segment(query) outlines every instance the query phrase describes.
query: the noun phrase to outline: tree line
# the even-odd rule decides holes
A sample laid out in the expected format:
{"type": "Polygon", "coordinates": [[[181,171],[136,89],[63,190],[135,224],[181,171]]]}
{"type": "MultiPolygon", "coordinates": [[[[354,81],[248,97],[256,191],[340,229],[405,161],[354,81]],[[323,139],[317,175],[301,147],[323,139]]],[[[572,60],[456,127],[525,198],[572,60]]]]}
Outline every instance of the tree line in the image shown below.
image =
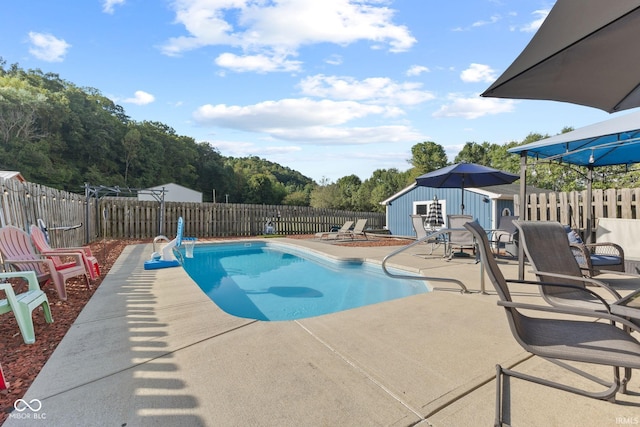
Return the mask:
{"type": "MultiPolygon", "coordinates": [[[[45,73],[38,69],[23,70],[18,64],[9,65],[0,57],[0,169],[20,171],[27,180],[71,192],[80,192],[85,182],[97,185],[144,188],[172,182],[202,192],[205,201],[212,201],[215,187],[218,202],[280,204],[333,208],[361,211],[381,211],[380,202],[413,182],[417,176],[450,165],[443,146],[431,141],[420,142],[412,147],[407,170],[379,169],[363,182],[357,175],[349,175],[332,182],[325,179],[318,183],[297,171],[255,156],[241,158],[224,156],[210,142],[196,142],[193,138],[177,134],[171,127],[159,122],[132,120],[122,107],[103,95],[96,88],[79,87],[53,73],[45,73]]],[[[548,136],[532,133],[523,140],[502,144],[467,142],[453,162],[467,161],[517,173],[519,169],[519,157],[506,152],[508,148],[542,139],[548,136]]],[[[585,186],[584,173],[556,165],[537,165],[529,183],[540,187],[560,191],[580,189],[585,186]]],[[[612,169],[604,172],[604,186],[621,185],[630,180],[635,183],[635,176],[612,169]]]]}

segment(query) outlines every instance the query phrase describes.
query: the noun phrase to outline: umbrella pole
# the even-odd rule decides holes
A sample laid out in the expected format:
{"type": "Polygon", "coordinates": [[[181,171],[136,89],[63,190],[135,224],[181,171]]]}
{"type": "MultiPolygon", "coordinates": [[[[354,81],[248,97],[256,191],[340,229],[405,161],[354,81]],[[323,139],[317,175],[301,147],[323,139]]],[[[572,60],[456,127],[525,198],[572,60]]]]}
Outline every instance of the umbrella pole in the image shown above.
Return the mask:
{"type": "Polygon", "coordinates": [[[464,202],[464,175],[462,175],[462,181],[461,192],[462,190],[461,197],[461,214],[464,215],[464,207],[465,209],[464,202]]]}
{"type": "Polygon", "coordinates": [[[593,168],[593,166],[588,166],[587,183],[587,194],[585,202],[586,230],[585,241],[587,244],[591,243],[592,237],[592,233],[594,222],[593,216],[592,199],[593,168]]]}

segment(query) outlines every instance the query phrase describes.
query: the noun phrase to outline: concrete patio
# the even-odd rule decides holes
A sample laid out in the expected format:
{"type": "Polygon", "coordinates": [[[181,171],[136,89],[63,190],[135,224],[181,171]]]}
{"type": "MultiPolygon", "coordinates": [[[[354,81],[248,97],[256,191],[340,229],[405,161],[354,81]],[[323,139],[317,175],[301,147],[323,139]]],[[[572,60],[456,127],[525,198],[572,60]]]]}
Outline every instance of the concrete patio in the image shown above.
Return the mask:
{"type": "MultiPolygon", "coordinates": [[[[487,280],[488,294],[480,294],[480,268],[472,259],[454,259],[448,262],[437,256],[424,259],[429,247],[421,245],[395,258],[392,265],[438,277],[456,277],[474,292],[462,295],[456,285],[432,284],[442,290],[314,318],[281,322],[264,322],[234,317],[220,310],[180,268],[144,271],[143,264],[152,251],[150,244],[127,247],[24,397],[27,402],[37,398],[43,404],[39,412],[12,413],[4,425],[91,426],[359,426],[378,425],[401,426],[492,426],[494,418],[496,364],[577,384],[569,374],[523,351],[511,335],[503,309],[497,306],[495,294],[487,280]]],[[[640,381],[632,378],[627,395],[619,395],[616,403],[595,400],[517,380],[511,380],[509,422],[519,426],[614,426],[640,423],[640,381]]],[[[364,258],[378,262],[396,247],[351,248],[314,241],[279,239],[336,257],[364,258]]],[[[518,299],[540,302],[536,287],[521,287],[516,293],[518,299]]],[[[506,276],[516,278],[517,264],[505,261],[500,263],[506,276]]],[[[593,372],[611,375],[611,368],[596,368],[593,372]]]]}

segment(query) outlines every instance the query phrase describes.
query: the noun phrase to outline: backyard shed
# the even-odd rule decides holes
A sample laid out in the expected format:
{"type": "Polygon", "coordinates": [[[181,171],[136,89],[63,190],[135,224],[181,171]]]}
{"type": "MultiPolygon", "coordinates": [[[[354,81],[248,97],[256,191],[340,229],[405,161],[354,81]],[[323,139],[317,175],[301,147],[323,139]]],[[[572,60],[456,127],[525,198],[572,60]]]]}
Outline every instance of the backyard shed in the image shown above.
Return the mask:
{"type": "MultiPolygon", "coordinates": [[[[443,218],[446,226],[447,215],[454,214],[460,214],[460,207],[462,195],[461,188],[438,188],[419,186],[414,183],[380,203],[386,206],[386,219],[387,227],[392,235],[407,236],[416,236],[411,220],[411,215],[427,215],[429,207],[436,197],[441,206],[443,218]]],[[[470,215],[475,219],[486,229],[497,229],[499,217],[506,215],[517,215],[514,211],[514,195],[519,194],[519,184],[507,184],[478,188],[465,188],[465,214],[470,215]]]]}
{"type": "Polygon", "coordinates": [[[202,203],[203,199],[203,195],[202,193],[174,183],[170,183],[161,185],[138,191],[138,200],[143,201],[158,201],[159,193],[154,197],[153,191],[159,192],[165,189],[164,198],[164,202],[195,202],[202,203]]]}
{"type": "Polygon", "coordinates": [[[15,179],[20,182],[26,182],[25,178],[22,176],[20,172],[16,171],[0,171],[0,178],[5,179],[15,179]]]}

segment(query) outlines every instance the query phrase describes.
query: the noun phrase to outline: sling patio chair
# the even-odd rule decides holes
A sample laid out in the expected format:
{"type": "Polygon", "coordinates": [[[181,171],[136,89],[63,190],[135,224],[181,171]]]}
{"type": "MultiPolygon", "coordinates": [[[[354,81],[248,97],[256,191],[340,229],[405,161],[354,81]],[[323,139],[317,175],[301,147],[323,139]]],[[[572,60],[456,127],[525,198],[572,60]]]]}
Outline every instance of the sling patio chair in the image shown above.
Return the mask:
{"type": "Polygon", "coordinates": [[[91,279],[94,280],[100,276],[100,269],[97,260],[93,255],[89,246],[77,247],[51,248],[44,233],[41,228],[36,225],[32,225],[30,228],[30,233],[31,239],[34,245],[41,254],[70,253],[76,253],[80,254],[91,279]]]}
{"type": "Polygon", "coordinates": [[[464,224],[473,220],[473,217],[469,215],[447,215],[447,228],[452,229],[452,231],[448,232],[445,250],[445,256],[451,259],[455,256],[467,256],[463,249],[470,249],[475,252],[476,245],[472,234],[469,232],[462,229],[464,224]],[[457,248],[460,252],[453,252],[457,248]]]}
{"type": "Polygon", "coordinates": [[[411,215],[412,223],[413,228],[416,233],[416,239],[419,240],[426,237],[427,236],[427,232],[424,223],[424,217],[421,215],[411,215]]]}
{"type": "MultiPolygon", "coordinates": [[[[411,215],[412,225],[416,233],[416,240],[425,239],[429,233],[426,228],[425,222],[425,218],[421,215],[411,215]]],[[[431,245],[430,251],[428,255],[432,255],[434,250],[439,244],[443,242],[442,237],[438,235],[438,236],[433,237],[424,242],[431,245]]],[[[433,233],[438,230],[435,228],[429,232],[433,233]]]]}
{"type": "MultiPolygon", "coordinates": [[[[495,425],[502,426],[505,419],[504,409],[509,407],[507,386],[503,397],[503,382],[512,377],[593,398],[613,401],[618,391],[625,392],[626,383],[630,378],[632,369],[640,368],[640,343],[630,334],[629,329],[637,330],[637,326],[625,318],[612,314],[607,303],[600,298],[602,309],[597,311],[575,307],[558,307],[513,301],[509,283],[532,284],[542,286],[549,285],[544,282],[505,279],[492,253],[489,241],[484,230],[476,220],[463,225],[475,236],[484,269],[499,296],[498,305],[504,307],[512,335],[525,351],[570,371],[605,388],[604,390],[584,389],[568,384],[504,368],[500,364],[496,364],[496,384],[495,425]],[[576,367],[570,362],[576,362],[614,367],[613,381],[603,379],[576,367]],[[621,379],[620,368],[624,368],[625,376],[621,379]],[[543,313],[538,317],[533,317],[536,312],[543,313]]],[[[588,289],[576,287],[575,291],[591,293],[594,298],[599,297],[588,289]]],[[[553,284],[554,287],[571,285],[553,284]]]]}
{"type": "MultiPolygon", "coordinates": [[[[543,298],[550,304],[556,306],[567,305],[593,309],[594,305],[601,305],[597,300],[574,287],[595,286],[612,297],[608,300],[612,302],[621,298],[620,294],[607,282],[584,276],[584,272],[581,268],[572,251],[565,229],[559,222],[549,221],[527,221],[517,220],[513,222],[519,230],[519,242],[523,247],[526,257],[533,268],[533,272],[541,282],[551,282],[571,285],[571,288],[562,287],[544,286],[540,288],[543,298]]],[[[620,275],[622,280],[636,281],[636,286],[640,287],[640,277],[629,275],[620,275]]]]}
{"type": "Polygon", "coordinates": [[[52,281],[61,300],[66,300],[67,296],[65,284],[68,279],[78,276],[84,276],[88,288],[90,285],[89,276],[80,254],[59,252],[47,255],[38,254],[33,246],[29,235],[19,228],[12,226],[0,227],[0,253],[5,264],[21,271],[35,271],[40,283],[45,284],[52,281]]]}
{"type": "Polygon", "coordinates": [[[496,246],[495,248],[498,255],[500,255],[501,248],[505,248],[503,250],[504,255],[514,257],[512,256],[517,256],[517,251],[515,251],[515,237],[517,234],[517,229],[512,221],[518,220],[519,216],[499,216],[497,229],[492,232],[492,239],[496,246]],[[513,249],[509,248],[513,246],[513,249]]]}
{"type": "Polygon", "coordinates": [[[4,314],[13,312],[24,342],[27,344],[31,344],[35,342],[35,335],[32,314],[33,310],[38,307],[42,306],[44,316],[47,323],[52,323],[53,321],[47,295],[40,289],[35,271],[25,271],[23,272],[14,272],[0,273],[0,291],[4,292],[5,298],[0,300],[0,314],[4,314]],[[25,279],[28,283],[28,290],[22,293],[16,294],[11,284],[5,280],[15,278],[20,278],[25,279]]]}
{"type": "Polygon", "coordinates": [[[609,242],[585,244],[579,234],[569,226],[565,224],[564,228],[567,235],[574,255],[585,275],[592,277],[601,273],[601,271],[625,271],[624,252],[623,248],[619,245],[609,242]]]}

